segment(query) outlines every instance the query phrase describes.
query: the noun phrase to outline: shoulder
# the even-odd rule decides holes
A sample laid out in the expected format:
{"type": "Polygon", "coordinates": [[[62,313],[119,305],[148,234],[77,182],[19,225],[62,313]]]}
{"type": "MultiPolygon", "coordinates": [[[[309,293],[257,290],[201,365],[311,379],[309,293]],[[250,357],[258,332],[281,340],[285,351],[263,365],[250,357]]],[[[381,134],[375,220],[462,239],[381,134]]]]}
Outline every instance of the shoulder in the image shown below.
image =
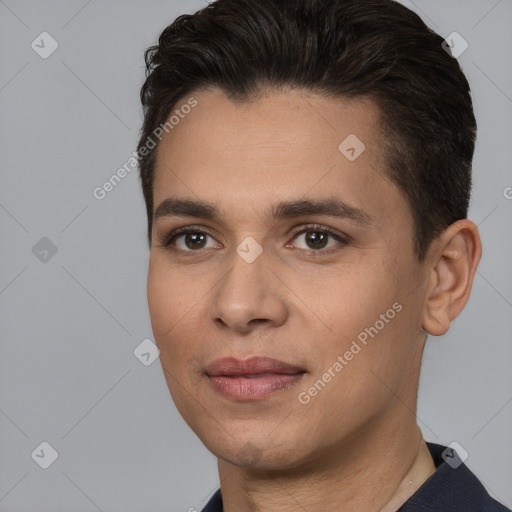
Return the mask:
{"type": "Polygon", "coordinates": [[[218,489],[206,505],[202,510],[201,512],[223,512],[223,506],[221,493],[220,489],[218,489]]]}
{"type": "Polygon", "coordinates": [[[478,479],[461,460],[456,451],[441,445],[430,443],[426,443],[436,466],[436,471],[399,510],[399,512],[460,512],[510,512],[510,510],[492,498],[478,479]]]}

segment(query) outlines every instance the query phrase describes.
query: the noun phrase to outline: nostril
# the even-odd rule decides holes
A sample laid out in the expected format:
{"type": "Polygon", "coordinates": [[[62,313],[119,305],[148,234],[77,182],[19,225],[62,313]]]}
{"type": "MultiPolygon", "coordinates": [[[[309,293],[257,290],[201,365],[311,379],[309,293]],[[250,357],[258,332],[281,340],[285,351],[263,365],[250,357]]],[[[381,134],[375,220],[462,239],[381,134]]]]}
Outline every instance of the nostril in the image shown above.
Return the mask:
{"type": "Polygon", "coordinates": [[[262,318],[260,319],[254,319],[249,322],[249,324],[257,324],[264,323],[268,322],[268,319],[262,318]]]}

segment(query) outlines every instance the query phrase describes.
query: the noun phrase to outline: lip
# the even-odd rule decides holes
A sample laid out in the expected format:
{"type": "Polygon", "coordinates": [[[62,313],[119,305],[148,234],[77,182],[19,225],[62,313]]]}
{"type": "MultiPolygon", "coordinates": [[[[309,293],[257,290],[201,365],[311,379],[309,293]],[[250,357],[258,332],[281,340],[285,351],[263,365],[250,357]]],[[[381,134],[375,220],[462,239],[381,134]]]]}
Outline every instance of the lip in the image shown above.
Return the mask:
{"type": "Polygon", "coordinates": [[[302,368],[273,358],[255,356],[245,360],[237,359],[233,357],[228,357],[215,360],[206,368],[206,373],[210,376],[231,376],[254,375],[268,373],[291,374],[306,371],[302,368]]]}
{"type": "Polygon", "coordinates": [[[206,371],[213,388],[223,396],[236,400],[247,401],[263,399],[278,391],[290,388],[296,384],[306,372],[303,368],[278,360],[266,357],[254,357],[244,360],[229,357],[216,360],[206,367],[206,371]]]}

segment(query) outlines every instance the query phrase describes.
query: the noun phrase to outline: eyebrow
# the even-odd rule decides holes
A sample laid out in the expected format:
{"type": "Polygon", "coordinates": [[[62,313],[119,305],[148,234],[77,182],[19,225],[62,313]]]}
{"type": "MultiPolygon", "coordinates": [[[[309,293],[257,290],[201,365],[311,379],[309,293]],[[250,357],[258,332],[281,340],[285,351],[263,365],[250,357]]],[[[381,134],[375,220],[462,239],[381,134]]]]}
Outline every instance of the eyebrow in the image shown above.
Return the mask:
{"type": "MultiPolygon", "coordinates": [[[[315,200],[307,199],[281,202],[274,205],[267,211],[267,216],[271,221],[275,221],[292,218],[315,215],[328,216],[351,220],[363,225],[370,225],[374,219],[364,210],[347,204],[339,199],[330,198],[330,199],[315,200]]],[[[212,204],[200,200],[182,199],[169,197],[161,202],[154,212],[154,219],[171,216],[184,217],[194,217],[207,219],[221,222],[221,217],[216,207],[212,204]]]]}

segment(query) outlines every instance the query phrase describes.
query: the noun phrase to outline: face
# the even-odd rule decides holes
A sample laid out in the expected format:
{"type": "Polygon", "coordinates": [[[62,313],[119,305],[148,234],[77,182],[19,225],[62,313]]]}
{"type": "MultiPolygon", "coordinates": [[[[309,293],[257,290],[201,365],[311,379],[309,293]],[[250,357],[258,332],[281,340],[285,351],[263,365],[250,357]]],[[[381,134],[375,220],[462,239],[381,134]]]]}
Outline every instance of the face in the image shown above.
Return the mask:
{"type": "Polygon", "coordinates": [[[365,436],[396,432],[395,426],[415,421],[413,413],[424,334],[421,328],[425,270],[414,255],[412,215],[403,193],[387,179],[377,109],[370,101],[325,98],[297,91],[270,93],[248,104],[234,104],[218,89],[207,89],[191,94],[198,104],[163,137],[158,149],[154,187],[155,220],[153,226],[148,281],[148,299],[153,330],[170,393],[181,415],[210,451],[233,464],[265,468],[296,468],[335,453],[345,453],[365,436]]]}

